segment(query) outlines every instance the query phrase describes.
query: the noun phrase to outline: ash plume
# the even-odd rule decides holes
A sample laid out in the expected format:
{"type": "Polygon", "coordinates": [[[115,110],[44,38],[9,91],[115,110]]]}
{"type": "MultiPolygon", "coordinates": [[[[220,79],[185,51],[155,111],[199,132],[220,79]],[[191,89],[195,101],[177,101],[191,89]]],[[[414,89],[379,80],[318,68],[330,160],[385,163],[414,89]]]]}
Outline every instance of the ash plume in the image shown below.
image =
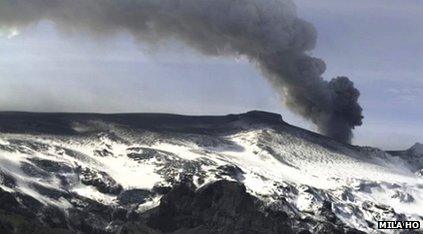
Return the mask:
{"type": "Polygon", "coordinates": [[[290,109],[316,124],[320,132],[341,141],[348,142],[352,139],[352,129],[362,123],[362,110],[358,102],[359,92],[348,78],[340,77],[327,81],[322,78],[326,66],[322,60],[309,56],[307,52],[314,48],[316,41],[316,30],[311,24],[297,17],[295,6],[290,0],[0,0],[0,28],[20,28],[44,20],[52,21],[62,30],[77,33],[86,31],[102,37],[119,32],[129,32],[139,40],[153,44],[159,44],[166,39],[177,39],[196,49],[205,55],[216,56],[245,56],[257,65],[276,90],[283,96],[283,100],[290,109]]]}

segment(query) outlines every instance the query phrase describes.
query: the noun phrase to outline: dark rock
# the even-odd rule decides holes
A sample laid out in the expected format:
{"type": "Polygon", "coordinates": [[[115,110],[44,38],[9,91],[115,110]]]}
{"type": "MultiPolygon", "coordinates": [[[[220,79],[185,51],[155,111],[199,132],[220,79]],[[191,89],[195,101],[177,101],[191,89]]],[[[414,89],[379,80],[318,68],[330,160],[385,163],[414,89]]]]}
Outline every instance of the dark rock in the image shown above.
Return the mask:
{"type": "Polygon", "coordinates": [[[397,190],[391,197],[391,198],[395,198],[397,199],[401,202],[406,203],[410,203],[415,201],[413,200],[415,200],[413,196],[408,193],[401,191],[397,190]]]}
{"type": "Polygon", "coordinates": [[[118,195],[122,190],[122,186],[119,184],[105,172],[99,172],[92,170],[88,168],[85,168],[80,171],[81,177],[81,182],[86,185],[90,185],[96,187],[98,191],[102,193],[109,194],[118,195]]]}
{"type": "Polygon", "coordinates": [[[22,162],[20,166],[21,170],[27,175],[32,177],[45,178],[50,178],[51,176],[49,173],[43,170],[32,164],[26,162],[22,162]]]}
{"type": "Polygon", "coordinates": [[[197,184],[202,185],[205,183],[205,179],[202,177],[198,177],[196,180],[197,184]]]}
{"type": "Polygon", "coordinates": [[[117,232],[115,233],[122,234],[161,234],[164,233],[158,230],[155,230],[142,223],[136,222],[128,222],[124,224],[117,230],[117,232]]]}
{"type": "Polygon", "coordinates": [[[332,203],[329,201],[324,201],[321,208],[319,209],[317,213],[328,221],[328,222],[335,223],[339,220],[338,219],[336,215],[332,210],[332,203]]]}
{"type": "Polygon", "coordinates": [[[81,197],[76,196],[72,200],[74,207],[67,210],[68,216],[68,221],[69,225],[72,229],[77,230],[83,233],[111,233],[108,231],[106,231],[106,228],[113,219],[113,215],[118,215],[114,213],[115,207],[105,205],[89,199],[81,197]],[[74,201],[78,199],[82,199],[77,202],[74,201]]]}
{"type": "Polygon", "coordinates": [[[127,155],[128,157],[133,159],[136,160],[147,160],[152,158],[156,158],[160,159],[167,155],[167,153],[163,151],[152,149],[141,147],[132,147],[134,148],[129,148],[126,150],[134,151],[136,152],[128,153],[127,155]]]}
{"type": "Polygon", "coordinates": [[[72,171],[72,168],[64,163],[60,163],[55,161],[46,160],[36,159],[29,159],[30,161],[38,167],[48,172],[52,172],[56,173],[59,172],[68,173],[72,171]]]}
{"type": "Polygon", "coordinates": [[[190,186],[183,183],[173,189],[162,198],[159,206],[148,219],[147,224],[150,228],[157,229],[164,232],[172,232],[179,231],[182,233],[193,233],[201,231],[201,233],[292,233],[290,226],[286,219],[286,215],[280,214],[279,215],[267,216],[263,213],[259,211],[255,198],[247,193],[244,186],[235,182],[226,181],[222,180],[205,186],[196,191],[190,186]]]}
{"type": "Polygon", "coordinates": [[[14,188],[16,185],[16,181],[13,177],[8,174],[4,172],[0,171],[0,184],[1,184],[5,186],[10,188],[14,188]]]}
{"type": "Polygon", "coordinates": [[[49,226],[49,227],[54,228],[58,228],[67,229],[67,224],[66,217],[63,210],[53,206],[49,206],[51,207],[46,207],[42,212],[41,221],[49,226]]]}
{"type": "Polygon", "coordinates": [[[367,234],[365,232],[357,230],[358,229],[349,229],[347,230],[346,230],[345,234],[367,234]]]}
{"type": "Polygon", "coordinates": [[[308,230],[302,230],[298,232],[296,233],[298,234],[313,234],[308,230]]]}
{"type": "Polygon", "coordinates": [[[107,225],[109,223],[100,218],[95,216],[95,215],[88,212],[75,209],[70,209],[68,212],[68,217],[70,225],[73,229],[77,230],[83,233],[104,234],[109,233],[104,230],[104,229],[107,225]]]}
{"type": "Polygon", "coordinates": [[[154,155],[146,154],[134,153],[131,153],[127,154],[128,157],[136,160],[146,160],[154,157],[152,156],[154,155]]]}
{"type": "Polygon", "coordinates": [[[118,208],[114,210],[113,209],[112,216],[112,220],[120,220],[124,221],[128,218],[126,216],[127,214],[127,210],[122,208],[118,208]]]}
{"type": "Polygon", "coordinates": [[[63,175],[56,175],[56,176],[60,181],[61,188],[69,188],[69,185],[70,187],[72,181],[72,177],[68,177],[63,175]]]}
{"type": "Polygon", "coordinates": [[[224,166],[220,166],[216,169],[218,169],[222,172],[219,173],[222,175],[228,176],[235,180],[240,181],[244,180],[244,175],[243,177],[244,172],[238,167],[234,165],[222,165],[224,166]]]}
{"type": "Polygon", "coordinates": [[[41,202],[30,196],[25,194],[17,193],[16,196],[20,201],[20,202],[23,206],[28,207],[29,210],[36,211],[43,209],[44,205],[41,202]]]}
{"type": "Polygon", "coordinates": [[[35,183],[34,183],[30,185],[32,187],[38,192],[42,195],[43,195],[50,198],[56,199],[56,200],[62,197],[67,198],[71,197],[70,196],[70,194],[66,192],[51,188],[46,187],[42,185],[35,183]]]}
{"type": "Polygon", "coordinates": [[[190,187],[191,189],[195,189],[196,187],[194,183],[193,182],[193,174],[185,173],[181,173],[179,176],[179,180],[178,184],[184,184],[186,186],[190,187]]]}
{"type": "Polygon", "coordinates": [[[38,151],[44,151],[49,150],[50,146],[47,144],[35,141],[20,140],[16,139],[13,139],[9,140],[10,143],[16,145],[23,146],[31,150],[38,151]]]}
{"type": "Polygon", "coordinates": [[[365,220],[367,225],[369,226],[367,227],[374,228],[375,226],[375,224],[373,222],[366,220],[365,220]]]}
{"type": "Polygon", "coordinates": [[[153,189],[151,190],[155,193],[162,195],[167,194],[170,190],[171,192],[172,187],[159,185],[154,185],[153,189]]]}
{"type": "Polygon", "coordinates": [[[96,218],[100,218],[108,221],[111,220],[111,215],[113,211],[113,208],[109,206],[96,202],[92,202],[87,206],[85,207],[84,211],[87,212],[92,215],[95,215],[96,218]]]}
{"type": "Polygon", "coordinates": [[[21,205],[17,200],[15,196],[16,196],[16,194],[12,194],[3,190],[0,187],[0,209],[11,213],[20,215],[31,218],[35,217],[35,215],[31,210],[31,209],[35,207],[30,207],[30,209],[26,207],[21,205]]]}
{"type": "Polygon", "coordinates": [[[0,233],[5,234],[10,234],[14,233],[14,229],[13,224],[6,220],[2,220],[0,217],[0,233]]]}
{"type": "Polygon", "coordinates": [[[151,191],[142,189],[131,189],[133,190],[128,190],[121,192],[117,198],[121,204],[125,205],[134,204],[141,204],[145,202],[147,198],[148,198],[152,195],[151,191]]]}
{"type": "Polygon", "coordinates": [[[36,234],[40,233],[45,234],[55,234],[59,233],[64,234],[70,234],[75,232],[65,229],[59,228],[53,228],[49,227],[44,223],[42,223],[35,219],[30,218],[13,213],[5,212],[0,209],[0,233],[5,234],[13,234],[11,233],[24,234],[30,233],[36,234]]]}
{"type": "Polygon", "coordinates": [[[335,226],[335,225],[328,223],[322,223],[316,226],[318,227],[315,228],[313,233],[320,234],[344,234],[344,230],[340,228],[335,226]]]}
{"type": "Polygon", "coordinates": [[[20,205],[13,195],[10,193],[5,191],[0,188],[0,207],[1,209],[10,210],[14,209],[20,205]]]}
{"type": "Polygon", "coordinates": [[[132,210],[128,212],[126,216],[127,220],[134,221],[139,219],[140,218],[140,214],[133,210],[132,210]]]}
{"type": "Polygon", "coordinates": [[[94,150],[94,152],[93,152],[95,156],[103,157],[112,156],[113,156],[113,153],[110,151],[106,149],[102,149],[104,150],[94,150]]]}

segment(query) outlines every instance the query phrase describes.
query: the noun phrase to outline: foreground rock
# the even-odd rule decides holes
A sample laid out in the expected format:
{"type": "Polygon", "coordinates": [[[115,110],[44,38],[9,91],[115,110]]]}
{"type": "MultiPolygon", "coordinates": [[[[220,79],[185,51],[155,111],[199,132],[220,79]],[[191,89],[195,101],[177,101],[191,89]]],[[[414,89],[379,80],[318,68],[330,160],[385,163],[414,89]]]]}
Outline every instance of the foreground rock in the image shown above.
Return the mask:
{"type": "MultiPolygon", "coordinates": [[[[145,219],[144,223],[150,228],[163,232],[186,233],[289,233],[293,233],[289,217],[283,212],[268,214],[259,211],[260,208],[258,200],[247,193],[244,186],[235,182],[223,181],[219,181],[205,186],[195,191],[190,184],[182,184],[177,186],[162,198],[159,206],[145,214],[145,219]]],[[[121,231],[125,233],[137,232],[129,226],[125,226],[121,231]]]]}
{"type": "Polygon", "coordinates": [[[266,208],[260,200],[246,192],[246,187],[237,182],[224,180],[220,180],[196,189],[190,181],[178,184],[161,198],[159,206],[141,213],[136,212],[127,207],[108,207],[89,200],[80,200],[81,208],[69,210],[66,214],[52,207],[46,207],[36,202],[22,201],[19,194],[11,194],[5,191],[0,191],[0,233],[83,233],[152,233],[190,233],[194,234],[201,233],[205,234],[218,233],[224,234],[237,233],[309,233],[313,230],[317,233],[362,233],[356,230],[336,227],[334,223],[324,222],[299,220],[282,211],[277,211],[266,208]]]}

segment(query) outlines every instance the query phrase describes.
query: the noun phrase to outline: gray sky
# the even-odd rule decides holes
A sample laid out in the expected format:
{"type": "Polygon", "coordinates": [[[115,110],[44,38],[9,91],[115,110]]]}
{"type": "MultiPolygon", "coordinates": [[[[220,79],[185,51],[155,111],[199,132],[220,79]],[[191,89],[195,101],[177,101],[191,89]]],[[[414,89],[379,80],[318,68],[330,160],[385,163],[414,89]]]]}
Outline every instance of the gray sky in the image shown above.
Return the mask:
{"type": "MultiPolygon", "coordinates": [[[[154,49],[133,41],[130,35],[120,35],[99,41],[84,35],[65,35],[56,31],[51,23],[43,22],[25,29],[17,36],[9,38],[6,34],[0,38],[0,110],[50,111],[119,112],[168,112],[186,114],[222,114],[242,112],[257,109],[281,113],[287,122],[314,130],[314,126],[282,107],[278,96],[253,65],[243,58],[212,58],[203,56],[173,41],[154,49]]],[[[407,148],[417,141],[423,142],[423,67],[419,66],[423,58],[423,28],[420,24],[423,20],[423,2],[416,0],[355,0],[296,0],[299,16],[311,22],[316,26],[319,35],[317,47],[312,54],[325,60],[328,68],[323,77],[328,78],[341,75],[349,76],[361,91],[360,102],[364,109],[364,125],[355,131],[354,143],[381,147],[386,149],[407,148]]]]}

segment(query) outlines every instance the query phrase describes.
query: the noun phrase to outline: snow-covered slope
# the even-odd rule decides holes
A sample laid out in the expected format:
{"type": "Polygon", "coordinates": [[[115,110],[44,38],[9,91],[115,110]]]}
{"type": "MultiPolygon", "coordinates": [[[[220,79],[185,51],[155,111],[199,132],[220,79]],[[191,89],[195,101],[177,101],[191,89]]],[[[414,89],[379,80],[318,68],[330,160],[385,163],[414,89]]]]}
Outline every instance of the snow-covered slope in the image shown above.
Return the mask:
{"type": "Polygon", "coordinates": [[[413,171],[415,171],[415,175],[419,176],[419,177],[423,178],[423,144],[419,143],[417,143],[407,150],[401,151],[389,151],[390,154],[399,158],[404,161],[408,162],[409,168],[413,171]]]}
{"type": "MultiPolygon", "coordinates": [[[[190,181],[197,188],[222,179],[243,183],[248,192],[259,199],[265,207],[286,212],[294,221],[296,227],[314,231],[317,224],[327,222],[341,227],[352,228],[367,232],[374,230],[378,220],[423,220],[423,178],[417,175],[423,166],[395,153],[390,154],[374,148],[346,145],[320,135],[288,125],[278,115],[261,112],[250,112],[245,114],[216,117],[193,117],[172,115],[144,114],[113,115],[0,113],[0,187],[4,193],[12,193],[22,205],[28,207],[22,197],[31,197],[42,207],[56,207],[64,213],[64,226],[74,230],[79,230],[71,217],[76,211],[86,209],[86,204],[93,203],[110,207],[119,207],[135,213],[143,213],[158,205],[163,194],[181,181],[190,181]]],[[[119,224],[105,221],[95,223],[96,227],[105,231],[117,232],[119,224]]],[[[409,151],[421,152],[421,145],[417,145],[409,151]]]]}

